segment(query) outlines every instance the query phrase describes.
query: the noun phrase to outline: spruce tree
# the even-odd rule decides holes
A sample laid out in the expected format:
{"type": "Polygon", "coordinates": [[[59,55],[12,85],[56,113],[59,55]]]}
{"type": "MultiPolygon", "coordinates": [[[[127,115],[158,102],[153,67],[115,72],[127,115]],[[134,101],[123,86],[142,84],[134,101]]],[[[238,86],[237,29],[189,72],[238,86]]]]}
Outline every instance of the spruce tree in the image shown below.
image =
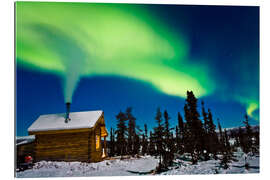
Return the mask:
{"type": "Polygon", "coordinates": [[[115,155],[115,133],[113,128],[111,128],[110,133],[110,155],[111,157],[115,155]]]}
{"type": "Polygon", "coordinates": [[[226,169],[229,167],[228,164],[231,161],[232,157],[231,147],[230,146],[229,139],[226,129],[224,131],[224,143],[223,148],[224,146],[224,152],[223,150],[222,154],[221,164],[225,170],[226,169]]]}
{"type": "Polygon", "coordinates": [[[144,124],[144,132],[142,142],[142,153],[143,155],[148,154],[149,154],[148,149],[148,137],[147,126],[148,125],[144,124]]]}
{"type": "Polygon", "coordinates": [[[184,154],[183,144],[184,146],[184,124],[183,119],[180,113],[178,111],[178,116],[177,114],[178,120],[178,126],[176,126],[177,130],[176,128],[176,136],[177,134],[176,139],[177,147],[177,151],[182,154],[183,152],[184,154]]]}
{"type": "Polygon", "coordinates": [[[155,139],[153,134],[151,130],[150,132],[149,143],[149,154],[152,155],[156,155],[156,148],[154,139],[155,139]]]}
{"type": "Polygon", "coordinates": [[[245,137],[244,134],[243,130],[240,126],[238,130],[238,134],[239,144],[240,146],[243,151],[243,152],[247,152],[246,147],[245,137]]]}
{"type": "Polygon", "coordinates": [[[225,146],[225,151],[229,154],[231,154],[231,147],[229,141],[229,137],[227,133],[227,131],[225,128],[224,132],[225,146]]]}
{"type": "Polygon", "coordinates": [[[209,124],[210,126],[208,114],[205,111],[204,105],[204,101],[201,102],[202,110],[202,114],[204,122],[203,125],[204,130],[202,136],[203,136],[202,141],[203,141],[202,143],[204,151],[203,153],[204,157],[205,160],[209,160],[210,156],[209,158],[210,148],[211,148],[210,145],[209,141],[211,141],[211,137],[212,138],[210,133],[210,129],[209,124]],[[209,143],[206,143],[207,142],[209,143]]]}
{"type": "Polygon", "coordinates": [[[209,122],[208,124],[208,119],[207,115],[208,115],[205,110],[204,105],[204,101],[201,102],[202,110],[202,114],[204,122],[204,127],[207,134],[208,132],[208,128],[209,130],[208,126],[209,122]]]}
{"type": "Polygon", "coordinates": [[[134,144],[133,155],[138,155],[140,150],[141,142],[140,135],[139,134],[135,134],[134,140],[134,144]]]}
{"type": "Polygon", "coordinates": [[[207,120],[208,118],[207,124],[208,122],[207,128],[208,126],[208,131],[207,131],[209,139],[208,140],[208,149],[210,153],[212,153],[215,159],[218,157],[216,156],[218,151],[219,144],[218,137],[216,131],[216,127],[214,123],[213,124],[213,119],[212,114],[210,109],[208,109],[208,116],[207,120]]]}
{"type": "Polygon", "coordinates": [[[135,142],[137,137],[136,130],[136,121],[135,123],[136,118],[132,115],[132,108],[130,107],[129,106],[126,110],[126,114],[125,112],[128,122],[128,127],[127,131],[128,135],[127,146],[127,151],[129,155],[133,155],[133,156],[137,153],[138,149],[139,148],[135,148],[136,144],[136,142],[135,142]]]}
{"type": "Polygon", "coordinates": [[[182,117],[179,111],[178,114],[178,125],[180,132],[183,132],[184,126],[183,118],[182,117]]]}
{"type": "Polygon", "coordinates": [[[116,136],[117,143],[116,147],[117,151],[117,154],[123,156],[121,155],[125,155],[127,153],[126,146],[127,146],[126,135],[127,128],[125,123],[127,120],[127,119],[126,115],[122,112],[120,111],[116,117],[117,121],[118,121],[117,125],[116,136]]]}
{"type": "Polygon", "coordinates": [[[253,153],[258,153],[259,149],[260,140],[259,139],[259,133],[260,135],[259,130],[258,132],[254,132],[254,136],[255,140],[254,145],[254,149],[253,153]]]}
{"type": "Polygon", "coordinates": [[[225,142],[222,130],[219,120],[220,119],[217,119],[218,123],[219,135],[219,150],[220,152],[224,152],[225,151],[225,147],[224,146],[225,142]]]}
{"type": "Polygon", "coordinates": [[[185,152],[187,152],[191,154],[194,150],[195,144],[192,142],[195,142],[195,137],[193,133],[192,135],[191,127],[192,123],[191,125],[191,119],[189,110],[187,104],[185,104],[184,109],[184,113],[186,122],[184,136],[184,144],[185,152]]]}
{"type": "Polygon", "coordinates": [[[246,113],[245,115],[245,120],[243,122],[245,125],[245,131],[246,129],[245,138],[245,153],[251,152],[253,147],[252,136],[252,132],[251,127],[249,123],[248,115],[246,113]]]}
{"type": "Polygon", "coordinates": [[[193,164],[196,164],[199,158],[200,154],[202,154],[204,147],[203,140],[204,136],[202,136],[204,133],[203,125],[199,118],[200,116],[197,110],[197,100],[192,91],[187,91],[187,96],[186,103],[184,107],[186,123],[187,123],[187,130],[186,134],[187,136],[185,144],[187,147],[186,149],[191,153],[192,161],[193,164]]]}
{"type": "Polygon", "coordinates": [[[166,110],[164,112],[165,127],[164,130],[164,140],[165,146],[164,153],[163,157],[164,155],[163,163],[166,168],[171,165],[172,165],[173,160],[175,151],[173,136],[173,134],[171,132],[172,128],[169,127],[169,120],[170,118],[166,110]]]}
{"type": "Polygon", "coordinates": [[[164,114],[165,126],[164,133],[166,145],[168,146],[168,143],[170,135],[169,120],[170,118],[166,110],[165,109],[164,114]]]}
{"type": "Polygon", "coordinates": [[[160,110],[160,108],[158,108],[157,111],[155,118],[157,125],[158,126],[154,128],[154,134],[155,142],[157,149],[157,154],[159,157],[159,167],[163,166],[162,165],[162,160],[164,153],[164,133],[165,135],[164,130],[164,126],[162,122],[162,114],[160,110]]]}
{"type": "Polygon", "coordinates": [[[146,139],[145,134],[142,134],[142,139],[141,144],[142,142],[141,146],[142,146],[141,154],[144,155],[146,154],[146,139]]]}
{"type": "Polygon", "coordinates": [[[176,138],[175,136],[176,144],[176,150],[177,148],[176,152],[179,153],[180,153],[181,149],[181,145],[180,132],[177,125],[176,127],[175,125],[175,130],[176,138]]]}

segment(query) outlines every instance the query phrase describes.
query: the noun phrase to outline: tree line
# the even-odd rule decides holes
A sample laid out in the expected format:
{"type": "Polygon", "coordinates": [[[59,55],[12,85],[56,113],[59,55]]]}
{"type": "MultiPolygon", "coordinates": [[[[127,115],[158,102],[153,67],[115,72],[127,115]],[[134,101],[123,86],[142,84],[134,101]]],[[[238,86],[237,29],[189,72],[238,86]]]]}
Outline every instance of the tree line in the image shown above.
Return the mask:
{"type": "Polygon", "coordinates": [[[177,155],[188,155],[192,163],[195,164],[199,161],[214,159],[220,159],[221,164],[224,168],[228,168],[228,162],[233,161],[233,153],[239,146],[246,153],[252,152],[254,153],[258,151],[259,140],[259,136],[258,132],[253,132],[249,123],[248,115],[245,115],[243,122],[246,128],[239,127],[238,132],[228,134],[227,130],[222,128],[218,118],[218,132],[213,120],[213,116],[210,109],[205,110],[205,105],[203,101],[201,103],[201,114],[198,110],[198,100],[194,95],[192,91],[187,91],[187,96],[184,107],[184,116],[182,116],[179,111],[177,115],[178,123],[175,127],[170,127],[170,116],[166,110],[162,111],[158,107],[155,117],[155,127],[148,132],[147,126],[145,123],[143,131],[136,123],[136,119],[132,113],[132,108],[128,107],[125,112],[120,111],[116,116],[117,121],[117,125],[116,129],[111,128],[110,133],[109,156],[121,156],[129,155],[133,156],[140,155],[150,155],[159,157],[159,165],[156,170],[163,171],[173,164],[173,162],[177,155]],[[230,143],[231,137],[235,140],[234,144],[230,143]]]}

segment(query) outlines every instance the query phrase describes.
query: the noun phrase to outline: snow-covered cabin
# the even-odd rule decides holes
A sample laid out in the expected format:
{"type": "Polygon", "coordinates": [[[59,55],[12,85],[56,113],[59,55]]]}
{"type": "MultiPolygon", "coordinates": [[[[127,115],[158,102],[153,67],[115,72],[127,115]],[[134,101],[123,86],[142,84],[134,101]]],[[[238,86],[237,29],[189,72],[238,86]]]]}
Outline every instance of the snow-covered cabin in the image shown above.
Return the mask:
{"type": "Polygon", "coordinates": [[[30,155],[33,156],[35,141],[35,136],[33,135],[29,136],[26,136],[16,137],[16,147],[17,159],[16,157],[17,162],[24,162],[24,158],[26,155],[30,155]]]}
{"type": "Polygon", "coordinates": [[[58,114],[41,115],[28,129],[28,133],[31,135],[35,135],[35,141],[34,160],[37,161],[45,160],[58,161],[70,161],[93,162],[97,162],[102,160],[107,155],[106,148],[106,137],[108,134],[105,126],[104,115],[103,111],[86,111],[82,112],[73,112],[69,113],[69,119],[70,120],[66,121],[66,113],[58,114]],[[103,137],[103,144],[102,142],[103,137]]]}

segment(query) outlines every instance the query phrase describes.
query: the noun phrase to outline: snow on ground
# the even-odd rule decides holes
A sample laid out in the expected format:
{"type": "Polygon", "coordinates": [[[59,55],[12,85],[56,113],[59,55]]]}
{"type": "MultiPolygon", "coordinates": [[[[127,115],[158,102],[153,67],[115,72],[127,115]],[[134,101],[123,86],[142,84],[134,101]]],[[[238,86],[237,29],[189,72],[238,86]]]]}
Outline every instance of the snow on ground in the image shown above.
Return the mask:
{"type": "MultiPolygon", "coordinates": [[[[158,163],[158,159],[152,156],[144,156],[140,158],[136,158],[124,159],[123,160],[117,159],[105,160],[101,162],[95,163],[67,162],[49,162],[43,161],[36,163],[33,169],[26,170],[21,172],[17,172],[16,176],[19,177],[69,177],[74,176],[78,177],[87,176],[126,176],[143,175],[145,174],[150,175],[154,174],[149,172],[154,169],[158,163]]],[[[247,170],[244,168],[246,155],[241,152],[237,152],[239,153],[235,153],[236,159],[239,161],[231,162],[228,169],[221,168],[219,164],[220,160],[213,160],[198,162],[198,165],[193,165],[188,161],[178,159],[175,161],[175,165],[165,172],[161,173],[161,175],[172,175],[191,174],[195,174],[238,173],[259,173],[259,156],[247,156],[247,161],[251,167],[247,170]]]]}
{"type": "Polygon", "coordinates": [[[120,159],[109,160],[105,160],[101,162],[95,163],[68,162],[49,162],[43,161],[36,163],[33,169],[26,170],[22,172],[17,172],[17,177],[50,177],[83,176],[122,176],[135,175],[132,171],[141,172],[149,171],[155,168],[158,163],[158,159],[150,156],[146,156],[139,158],[133,158],[120,160],[120,159]]]}
{"type": "Polygon", "coordinates": [[[251,173],[259,173],[259,156],[254,155],[252,156],[248,156],[242,152],[236,152],[238,153],[234,153],[235,157],[238,161],[233,161],[230,163],[228,163],[229,167],[228,169],[223,169],[225,168],[220,167],[220,160],[215,160],[203,161],[199,162],[195,165],[193,165],[189,162],[181,160],[176,160],[177,165],[172,167],[167,171],[160,174],[165,175],[174,175],[195,174],[230,174],[251,173]],[[248,162],[250,168],[246,171],[245,164],[245,157],[246,157],[247,164],[248,162]]]}

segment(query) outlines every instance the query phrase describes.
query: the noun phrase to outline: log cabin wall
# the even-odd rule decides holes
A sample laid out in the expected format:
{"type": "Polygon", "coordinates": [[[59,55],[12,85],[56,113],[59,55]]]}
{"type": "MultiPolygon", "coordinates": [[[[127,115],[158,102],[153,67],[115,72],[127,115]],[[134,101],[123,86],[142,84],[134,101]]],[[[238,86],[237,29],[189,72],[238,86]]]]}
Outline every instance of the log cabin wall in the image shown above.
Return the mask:
{"type": "Polygon", "coordinates": [[[35,157],[36,161],[46,160],[55,161],[80,161],[85,162],[89,160],[89,142],[89,138],[91,142],[90,133],[89,131],[87,132],[75,132],[51,134],[37,134],[36,136],[36,140],[35,157]]]}
{"type": "Polygon", "coordinates": [[[94,142],[91,145],[91,149],[90,147],[91,153],[91,157],[90,161],[93,162],[98,162],[102,160],[102,152],[101,137],[100,124],[98,123],[95,127],[93,131],[91,133],[91,142],[94,142]],[[99,141],[99,146],[97,149],[97,141],[99,141]]]}

